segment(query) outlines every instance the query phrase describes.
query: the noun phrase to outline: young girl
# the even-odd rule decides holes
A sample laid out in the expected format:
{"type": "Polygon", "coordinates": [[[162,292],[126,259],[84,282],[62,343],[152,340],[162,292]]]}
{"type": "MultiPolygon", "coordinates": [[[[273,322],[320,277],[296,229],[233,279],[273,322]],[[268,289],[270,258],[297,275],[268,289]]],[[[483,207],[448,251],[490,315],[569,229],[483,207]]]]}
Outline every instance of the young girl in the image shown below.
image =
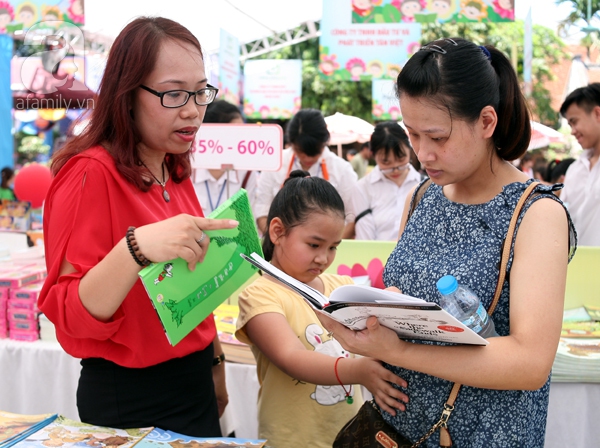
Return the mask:
{"type": "MultiPolygon", "coordinates": [[[[404,387],[407,383],[387,370],[373,358],[353,358],[324,330],[312,309],[302,297],[265,274],[244,290],[239,299],[240,312],[236,336],[242,341],[250,344],[257,362],[257,369],[261,387],[259,394],[259,437],[267,439],[270,446],[319,447],[330,447],[337,433],[347,421],[357,413],[362,401],[360,391],[356,384],[362,384],[373,394],[378,404],[393,416],[396,409],[403,410],[408,398],[389,383],[404,387]]],[[[294,170],[273,201],[267,219],[268,232],[264,235],[263,246],[264,257],[282,271],[316,289],[327,296],[337,287],[352,282],[350,278],[323,273],[334,260],[337,247],[341,241],[345,215],[343,201],[333,186],[323,179],[309,176],[306,171],[294,170]]]]}

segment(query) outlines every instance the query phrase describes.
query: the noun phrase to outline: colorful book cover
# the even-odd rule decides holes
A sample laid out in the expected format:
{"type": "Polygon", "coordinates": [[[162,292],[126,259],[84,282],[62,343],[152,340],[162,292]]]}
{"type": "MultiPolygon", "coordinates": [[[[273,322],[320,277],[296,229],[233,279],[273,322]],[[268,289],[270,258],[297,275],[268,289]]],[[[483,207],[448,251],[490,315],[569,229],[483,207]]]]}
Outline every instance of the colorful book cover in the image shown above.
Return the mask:
{"type": "Polygon", "coordinates": [[[17,414],[4,411],[0,411],[0,448],[7,448],[12,446],[21,440],[53,421],[58,416],[55,414],[27,415],[21,414],[17,414]]]}
{"type": "Polygon", "coordinates": [[[562,337],[574,338],[578,337],[591,338],[600,338],[600,322],[596,321],[567,322],[563,321],[561,332],[562,337]]]}
{"type": "Polygon", "coordinates": [[[181,258],[162,263],[154,263],[142,270],[139,275],[162,323],[169,342],[174,346],[187,335],[257,271],[255,267],[243,261],[240,254],[256,252],[262,254],[261,244],[246,191],[242,189],[211,213],[209,218],[220,219],[236,219],[240,224],[233,229],[206,231],[210,241],[209,248],[203,263],[199,264],[193,272],[189,270],[186,261],[181,258]]]}
{"type": "Polygon", "coordinates": [[[212,438],[202,438],[186,436],[170,431],[155,428],[135,446],[138,448],[231,448],[236,447],[259,448],[265,446],[266,439],[249,439],[222,437],[212,438]]]}
{"type": "Polygon", "coordinates": [[[153,427],[145,428],[119,429],[97,426],[84,423],[69,419],[63,416],[58,416],[53,422],[35,432],[14,446],[20,448],[46,448],[50,447],[73,448],[87,447],[100,448],[130,448],[151,431],[153,427]]]}

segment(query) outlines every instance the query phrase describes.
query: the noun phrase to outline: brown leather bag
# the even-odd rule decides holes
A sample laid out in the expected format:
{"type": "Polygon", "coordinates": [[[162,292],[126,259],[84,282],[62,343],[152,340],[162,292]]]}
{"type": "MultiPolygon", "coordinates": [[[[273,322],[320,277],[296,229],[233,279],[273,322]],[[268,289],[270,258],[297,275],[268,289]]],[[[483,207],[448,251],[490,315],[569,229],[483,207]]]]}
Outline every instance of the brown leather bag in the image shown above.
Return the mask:
{"type": "Polygon", "coordinates": [[[372,400],[365,402],[354,417],[341,429],[333,443],[333,448],[401,448],[410,447],[412,443],[394,430],[394,428],[385,422],[379,411],[372,400]]]}

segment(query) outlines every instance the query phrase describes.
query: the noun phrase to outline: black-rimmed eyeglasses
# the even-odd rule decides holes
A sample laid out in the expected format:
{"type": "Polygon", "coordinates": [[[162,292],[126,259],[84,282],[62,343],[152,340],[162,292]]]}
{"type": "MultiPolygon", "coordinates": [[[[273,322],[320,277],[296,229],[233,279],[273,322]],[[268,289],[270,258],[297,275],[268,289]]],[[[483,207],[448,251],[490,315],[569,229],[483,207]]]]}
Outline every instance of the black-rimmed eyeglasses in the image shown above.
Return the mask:
{"type": "Polygon", "coordinates": [[[144,85],[140,85],[141,88],[160,98],[162,106],[168,108],[177,108],[185,106],[192,95],[197,106],[202,106],[207,105],[213,102],[219,90],[207,83],[207,87],[201,89],[197,91],[177,90],[172,90],[161,92],[156,91],[144,85]]]}

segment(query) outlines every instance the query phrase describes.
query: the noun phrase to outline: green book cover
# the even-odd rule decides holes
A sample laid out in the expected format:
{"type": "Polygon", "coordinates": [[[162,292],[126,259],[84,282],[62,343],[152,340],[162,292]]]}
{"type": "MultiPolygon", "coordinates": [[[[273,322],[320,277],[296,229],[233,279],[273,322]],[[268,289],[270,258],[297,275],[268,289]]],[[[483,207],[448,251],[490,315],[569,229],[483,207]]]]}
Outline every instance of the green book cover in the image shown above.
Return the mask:
{"type": "Polygon", "coordinates": [[[238,220],[239,224],[235,229],[228,229],[205,231],[210,239],[209,249],[203,262],[197,265],[195,271],[190,271],[185,260],[180,258],[165,262],[151,264],[140,271],[139,275],[143,283],[162,324],[169,342],[174,346],[187,335],[208,316],[235,291],[257,272],[256,268],[243,260],[240,254],[262,253],[260,241],[246,191],[241,189],[210,214],[209,218],[238,220]]]}

